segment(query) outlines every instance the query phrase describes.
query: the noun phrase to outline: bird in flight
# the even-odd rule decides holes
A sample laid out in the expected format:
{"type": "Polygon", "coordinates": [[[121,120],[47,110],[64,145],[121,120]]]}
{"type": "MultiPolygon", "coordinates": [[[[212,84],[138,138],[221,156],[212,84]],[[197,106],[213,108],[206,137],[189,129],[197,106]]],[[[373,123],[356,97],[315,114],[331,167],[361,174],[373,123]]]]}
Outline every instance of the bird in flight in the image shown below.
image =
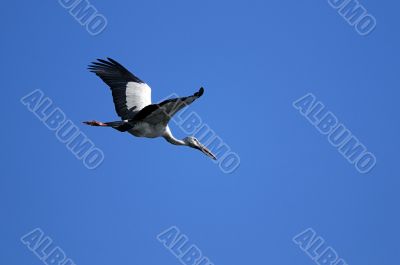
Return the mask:
{"type": "Polygon", "coordinates": [[[119,63],[111,58],[107,58],[107,60],[100,59],[96,62],[92,62],[88,69],[99,77],[110,87],[116,112],[122,121],[102,122],[96,120],[82,122],[91,126],[110,127],[122,132],[127,132],[137,137],[142,137],[151,138],[162,137],[172,144],[180,146],[187,146],[199,150],[212,159],[217,160],[216,156],[206,147],[198,141],[195,137],[191,136],[185,138],[181,140],[175,138],[172,134],[168,124],[171,118],[179,111],[190,104],[203,95],[204,91],[203,87],[191,96],[169,99],[156,104],[151,104],[151,88],[144,82],[119,63]]]}

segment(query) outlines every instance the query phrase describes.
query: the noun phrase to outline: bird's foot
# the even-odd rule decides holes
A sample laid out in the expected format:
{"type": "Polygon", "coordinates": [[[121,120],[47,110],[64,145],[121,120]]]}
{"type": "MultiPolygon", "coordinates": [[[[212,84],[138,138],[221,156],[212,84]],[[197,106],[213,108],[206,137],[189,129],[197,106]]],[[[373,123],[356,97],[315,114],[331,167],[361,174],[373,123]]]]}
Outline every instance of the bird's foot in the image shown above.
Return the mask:
{"type": "Polygon", "coordinates": [[[82,123],[92,126],[108,126],[108,125],[102,122],[93,120],[94,121],[85,121],[82,123]]]}

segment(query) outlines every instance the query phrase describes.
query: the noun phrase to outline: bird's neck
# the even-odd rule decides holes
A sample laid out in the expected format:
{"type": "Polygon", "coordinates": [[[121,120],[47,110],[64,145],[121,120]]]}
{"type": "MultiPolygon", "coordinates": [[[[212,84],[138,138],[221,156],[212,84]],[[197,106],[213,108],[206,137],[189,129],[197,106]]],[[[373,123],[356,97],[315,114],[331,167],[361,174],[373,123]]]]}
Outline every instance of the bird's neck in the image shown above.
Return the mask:
{"type": "Polygon", "coordinates": [[[170,143],[174,145],[188,145],[182,140],[176,139],[172,134],[169,128],[170,127],[167,127],[165,133],[163,135],[164,139],[170,143]]]}

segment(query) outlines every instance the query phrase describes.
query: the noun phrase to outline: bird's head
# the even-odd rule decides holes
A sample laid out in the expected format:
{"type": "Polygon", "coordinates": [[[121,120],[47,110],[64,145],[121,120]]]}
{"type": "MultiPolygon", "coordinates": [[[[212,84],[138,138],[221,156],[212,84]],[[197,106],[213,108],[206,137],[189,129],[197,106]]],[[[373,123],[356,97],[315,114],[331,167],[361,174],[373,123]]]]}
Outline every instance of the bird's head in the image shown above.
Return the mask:
{"type": "Polygon", "coordinates": [[[194,137],[190,136],[183,139],[183,140],[186,144],[188,146],[199,150],[214,160],[217,160],[216,156],[206,147],[198,141],[199,140],[194,137]]]}

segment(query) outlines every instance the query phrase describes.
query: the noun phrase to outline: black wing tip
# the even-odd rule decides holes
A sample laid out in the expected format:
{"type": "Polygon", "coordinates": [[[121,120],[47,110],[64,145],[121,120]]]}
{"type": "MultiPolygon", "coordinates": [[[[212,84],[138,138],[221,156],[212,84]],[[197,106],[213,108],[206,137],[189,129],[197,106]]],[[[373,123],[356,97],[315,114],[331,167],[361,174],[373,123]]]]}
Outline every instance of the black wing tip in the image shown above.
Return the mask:
{"type": "Polygon", "coordinates": [[[120,65],[117,61],[109,57],[107,57],[107,60],[112,63],[115,64],[120,65]]]}
{"type": "Polygon", "coordinates": [[[195,96],[200,97],[204,94],[204,89],[205,88],[201,87],[198,92],[195,93],[195,96]]]}
{"type": "Polygon", "coordinates": [[[107,57],[108,61],[100,58],[95,59],[97,60],[91,62],[88,66],[88,68],[90,68],[102,66],[109,66],[113,64],[114,63],[110,60],[111,59],[107,57]]]}
{"type": "Polygon", "coordinates": [[[90,62],[92,63],[88,65],[88,70],[91,72],[98,74],[102,72],[111,72],[115,71],[120,73],[120,74],[125,76],[125,78],[128,77],[132,82],[141,83],[145,83],[145,82],[133,74],[117,61],[109,57],[106,57],[106,59],[102,59],[98,58],[97,61],[90,62]]]}

